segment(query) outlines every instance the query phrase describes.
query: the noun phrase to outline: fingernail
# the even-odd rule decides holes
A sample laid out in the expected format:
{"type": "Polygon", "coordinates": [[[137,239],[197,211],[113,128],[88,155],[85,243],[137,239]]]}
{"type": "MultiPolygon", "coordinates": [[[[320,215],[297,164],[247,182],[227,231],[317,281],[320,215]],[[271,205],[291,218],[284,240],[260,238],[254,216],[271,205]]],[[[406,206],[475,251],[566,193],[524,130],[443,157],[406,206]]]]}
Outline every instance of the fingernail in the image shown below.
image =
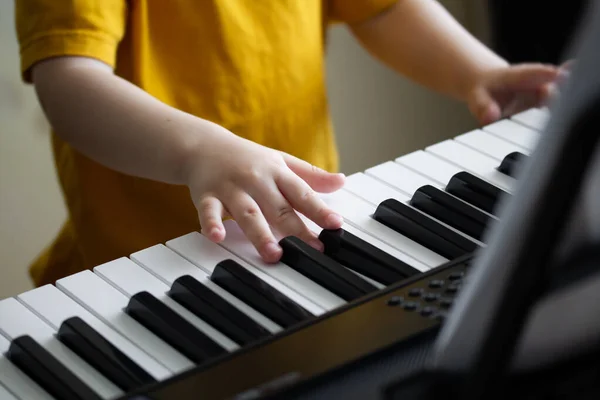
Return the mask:
{"type": "Polygon", "coordinates": [[[315,239],[308,242],[309,245],[319,251],[323,251],[323,249],[324,247],[322,242],[316,239],[315,239]]]}
{"type": "Polygon", "coordinates": [[[340,215],[333,213],[334,214],[330,214],[326,219],[326,224],[328,225],[332,225],[339,226],[343,224],[343,219],[340,215]]]}
{"type": "Polygon", "coordinates": [[[210,231],[210,235],[213,236],[220,234],[221,230],[217,227],[213,227],[210,231]]]}

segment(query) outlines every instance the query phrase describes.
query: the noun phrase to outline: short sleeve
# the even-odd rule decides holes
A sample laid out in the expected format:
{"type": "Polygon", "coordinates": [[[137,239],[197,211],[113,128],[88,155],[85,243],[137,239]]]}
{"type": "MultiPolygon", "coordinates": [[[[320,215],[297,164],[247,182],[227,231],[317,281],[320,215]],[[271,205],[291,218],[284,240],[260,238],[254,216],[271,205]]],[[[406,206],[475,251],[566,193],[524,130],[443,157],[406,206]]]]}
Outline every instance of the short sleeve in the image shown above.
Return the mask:
{"type": "Polygon", "coordinates": [[[368,19],[384,11],[394,5],[399,0],[328,0],[327,8],[328,10],[328,19],[332,22],[357,23],[368,19]]]}
{"type": "Polygon", "coordinates": [[[126,10],[126,0],[15,0],[15,24],[20,53],[20,64],[22,79],[30,84],[31,80],[30,68],[36,63],[47,58],[59,56],[85,56],[98,59],[114,67],[116,62],[116,56],[119,43],[125,33],[126,10]]]}

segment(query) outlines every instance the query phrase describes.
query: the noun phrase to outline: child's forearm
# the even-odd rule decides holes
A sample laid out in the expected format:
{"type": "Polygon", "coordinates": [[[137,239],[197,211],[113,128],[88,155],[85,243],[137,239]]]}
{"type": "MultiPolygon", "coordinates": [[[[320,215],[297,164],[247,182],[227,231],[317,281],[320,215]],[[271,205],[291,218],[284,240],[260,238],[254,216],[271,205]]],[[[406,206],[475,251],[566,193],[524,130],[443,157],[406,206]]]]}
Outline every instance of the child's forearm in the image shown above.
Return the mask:
{"type": "Polygon", "coordinates": [[[407,77],[429,88],[462,100],[466,99],[469,91],[483,72],[487,70],[508,65],[506,61],[499,57],[466,31],[436,0],[398,0],[397,4],[388,11],[365,22],[351,27],[354,34],[367,50],[393,69],[407,77]]]}
{"type": "Polygon", "coordinates": [[[40,63],[34,67],[33,76],[36,90],[44,111],[52,126],[60,137],[86,156],[108,167],[127,174],[174,184],[185,184],[185,165],[190,157],[195,157],[201,147],[208,147],[214,138],[225,139],[230,134],[227,130],[166,105],[132,84],[114,75],[108,66],[91,59],[77,58],[57,58],[40,63]]]}

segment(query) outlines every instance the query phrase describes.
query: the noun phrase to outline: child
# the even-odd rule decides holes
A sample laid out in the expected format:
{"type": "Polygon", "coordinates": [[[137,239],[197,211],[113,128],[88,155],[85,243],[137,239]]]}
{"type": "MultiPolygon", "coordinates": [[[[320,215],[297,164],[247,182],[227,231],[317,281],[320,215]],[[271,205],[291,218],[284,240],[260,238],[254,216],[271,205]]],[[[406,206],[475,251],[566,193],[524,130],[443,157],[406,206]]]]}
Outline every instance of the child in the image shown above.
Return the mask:
{"type": "Polygon", "coordinates": [[[320,249],[321,245],[293,211],[297,210],[324,228],[340,228],[343,220],[315,196],[315,192],[333,192],[344,185],[344,175],[334,173],[338,166],[325,89],[324,58],[326,27],[333,22],[346,23],[365,49],[391,68],[429,88],[462,100],[481,123],[489,123],[505,115],[542,103],[547,98],[560,71],[558,67],[536,64],[509,65],[469,35],[435,0],[16,0],[16,22],[23,80],[33,84],[51,126],[55,164],[70,216],[54,242],[33,264],[30,271],[36,286],[52,281],[198,229],[216,243],[224,238],[223,218],[233,217],[267,263],[277,261],[282,253],[268,225],[275,227],[283,234],[296,235],[320,249]]]}

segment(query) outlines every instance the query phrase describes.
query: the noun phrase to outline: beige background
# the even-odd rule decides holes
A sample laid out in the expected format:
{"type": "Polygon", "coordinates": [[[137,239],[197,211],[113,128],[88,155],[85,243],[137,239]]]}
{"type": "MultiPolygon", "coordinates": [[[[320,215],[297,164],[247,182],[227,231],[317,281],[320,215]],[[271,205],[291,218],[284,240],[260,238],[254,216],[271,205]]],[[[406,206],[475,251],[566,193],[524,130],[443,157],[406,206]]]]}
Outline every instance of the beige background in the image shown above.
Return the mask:
{"type": "MultiPolygon", "coordinates": [[[[347,175],[430,144],[472,129],[475,123],[463,106],[422,89],[395,75],[372,59],[359,47],[344,28],[340,27],[331,31],[327,68],[332,111],[342,158],[342,169],[347,175]]],[[[32,288],[26,270],[29,262],[52,238],[66,214],[57,184],[50,155],[46,121],[42,115],[31,87],[24,86],[19,80],[17,47],[14,34],[13,1],[0,0],[0,128],[0,298],[14,295],[32,288]]],[[[482,0],[447,0],[442,2],[466,27],[485,41],[486,25],[482,0]]]]}

